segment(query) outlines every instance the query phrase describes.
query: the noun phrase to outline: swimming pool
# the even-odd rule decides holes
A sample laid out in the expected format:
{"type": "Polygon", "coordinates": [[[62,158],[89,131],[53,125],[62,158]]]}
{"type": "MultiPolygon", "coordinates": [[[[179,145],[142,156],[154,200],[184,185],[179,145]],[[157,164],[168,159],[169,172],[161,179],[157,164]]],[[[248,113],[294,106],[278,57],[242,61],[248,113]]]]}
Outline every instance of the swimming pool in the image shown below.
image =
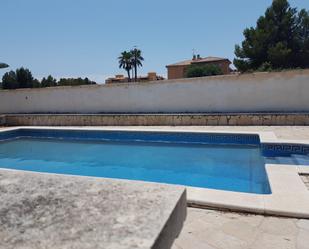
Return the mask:
{"type": "Polygon", "coordinates": [[[260,194],[269,194],[270,190],[258,135],[234,134],[221,134],[174,132],[143,132],[99,131],[21,129],[0,133],[0,166],[4,168],[55,173],[138,180],[184,185],[188,186],[260,194]]]}

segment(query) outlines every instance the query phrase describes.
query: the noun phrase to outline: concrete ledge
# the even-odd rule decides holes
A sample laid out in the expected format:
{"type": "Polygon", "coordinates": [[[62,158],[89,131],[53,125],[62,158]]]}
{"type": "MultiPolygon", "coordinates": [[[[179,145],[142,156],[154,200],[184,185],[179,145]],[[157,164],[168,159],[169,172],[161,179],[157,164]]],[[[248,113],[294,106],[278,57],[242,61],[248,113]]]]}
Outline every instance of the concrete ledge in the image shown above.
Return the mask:
{"type": "Polygon", "coordinates": [[[87,177],[71,176],[0,169],[0,228],[0,248],[60,248],[92,249],[103,248],[115,248],[119,249],[140,248],[165,249],[170,248],[175,238],[179,234],[186,216],[186,193],[184,187],[133,181],[129,181],[87,177]]]}
{"type": "Polygon", "coordinates": [[[212,126],[220,125],[225,126],[240,126],[287,125],[309,125],[309,113],[228,113],[224,114],[9,114],[2,118],[2,122],[5,122],[7,126],[132,126],[136,125],[151,126],[188,126],[192,125],[207,126],[207,125],[212,126]]]}

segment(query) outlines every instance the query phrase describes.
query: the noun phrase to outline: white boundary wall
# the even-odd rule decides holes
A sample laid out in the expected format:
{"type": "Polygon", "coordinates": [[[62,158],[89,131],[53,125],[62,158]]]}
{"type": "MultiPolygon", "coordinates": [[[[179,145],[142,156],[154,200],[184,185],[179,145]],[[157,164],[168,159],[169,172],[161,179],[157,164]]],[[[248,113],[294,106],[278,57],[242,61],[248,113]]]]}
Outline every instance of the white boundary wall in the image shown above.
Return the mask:
{"type": "Polygon", "coordinates": [[[191,79],[173,80],[149,83],[82,86],[35,89],[4,90],[0,91],[0,113],[141,113],[146,112],[159,113],[206,112],[309,112],[309,70],[297,70],[284,72],[221,76],[191,79]]]}

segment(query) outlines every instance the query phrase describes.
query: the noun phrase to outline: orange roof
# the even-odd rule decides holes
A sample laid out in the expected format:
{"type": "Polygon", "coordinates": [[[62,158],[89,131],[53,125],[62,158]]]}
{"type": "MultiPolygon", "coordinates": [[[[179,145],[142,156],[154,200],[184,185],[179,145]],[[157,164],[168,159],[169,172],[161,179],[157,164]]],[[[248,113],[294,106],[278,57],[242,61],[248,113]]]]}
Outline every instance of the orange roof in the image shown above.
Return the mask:
{"type": "Polygon", "coordinates": [[[205,58],[187,60],[172,64],[166,66],[166,67],[177,66],[182,66],[189,65],[197,63],[206,63],[211,62],[224,61],[226,60],[230,62],[229,59],[225,58],[215,57],[210,56],[208,57],[203,57],[205,58]]]}

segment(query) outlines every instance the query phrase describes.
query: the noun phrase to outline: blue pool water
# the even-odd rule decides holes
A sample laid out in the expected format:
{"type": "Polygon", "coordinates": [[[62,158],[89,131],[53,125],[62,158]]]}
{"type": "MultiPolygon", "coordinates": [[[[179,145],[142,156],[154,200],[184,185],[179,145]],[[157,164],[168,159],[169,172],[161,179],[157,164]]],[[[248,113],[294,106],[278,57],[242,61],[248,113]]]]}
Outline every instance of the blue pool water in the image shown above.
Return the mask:
{"type": "Polygon", "coordinates": [[[190,142],[185,143],[181,141],[162,142],[162,138],[159,139],[161,142],[119,139],[99,140],[72,139],[68,138],[64,139],[55,136],[51,138],[39,136],[27,136],[19,134],[14,134],[17,138],[0,141],[0,166],[6,168],[45,172],[115,178],[138,180],[176,184],[198,187],[251,193],[268,194],[270,189],[259,144],[213,144],[190,142]]]}

